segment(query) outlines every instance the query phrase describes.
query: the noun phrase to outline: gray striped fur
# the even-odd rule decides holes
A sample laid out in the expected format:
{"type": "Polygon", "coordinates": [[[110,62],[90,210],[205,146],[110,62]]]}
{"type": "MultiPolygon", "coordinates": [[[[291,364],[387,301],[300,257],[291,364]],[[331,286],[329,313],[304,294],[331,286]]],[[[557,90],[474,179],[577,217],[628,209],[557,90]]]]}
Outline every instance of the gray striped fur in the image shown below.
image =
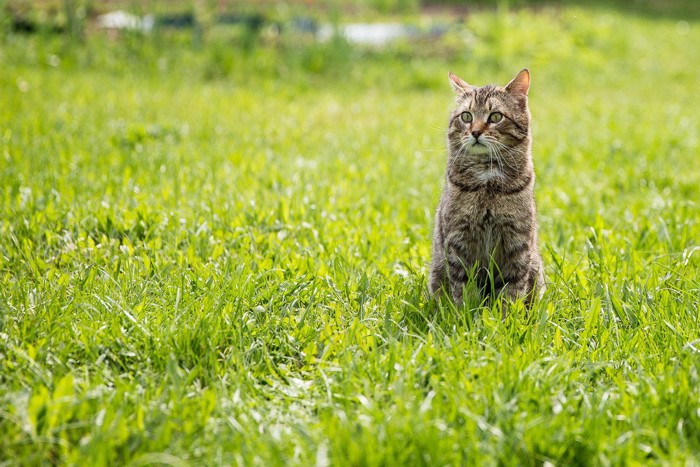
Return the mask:
{"type": "Polygon", "coordinates": [[[506,87],[494,86],[474,87],[450,73],[451,83],[457,95],[456,106],[450,117],[448,133],[448,155],[445,186],[436,212],[429,286],[432,295],[444,290],[458,305],[462,304],[464,287],[471,276],[483,297],[502,293],[510,299],[523,298],[529,305],[533,297],[544,292],[543,264],[538,247],[538,230],[533,190],[535,179],[531,150],[530,115],[527,101],[530,79],[529,70],[522,70],[506,87]],[[496,112],[503,115],[499,122],[489,121],[491,115],[496,112]],[[469,116],[462,117],[462,112],[469,112],[473,121],[467,122],[469,116]]]}

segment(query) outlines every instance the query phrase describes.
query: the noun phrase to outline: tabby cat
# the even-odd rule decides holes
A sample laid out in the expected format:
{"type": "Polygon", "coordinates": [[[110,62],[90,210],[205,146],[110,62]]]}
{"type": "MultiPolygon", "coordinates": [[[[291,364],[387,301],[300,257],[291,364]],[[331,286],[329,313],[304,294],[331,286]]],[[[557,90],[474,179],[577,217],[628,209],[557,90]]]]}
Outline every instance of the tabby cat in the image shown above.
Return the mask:
{"type": "Polygon", "coordinates": [[[543,263],[539,252],[535,201],[533,193],[535,178],[531,153],[530,116],[527,97],[530,83],[530,72],[525,68],[504,87],[492,85],[476,88],[449,72],[449,78],[456,95],[456,106],[450,117],[448,136],[448,154],[445,186],[436,212],[429,286],[432,295],[444,290],[458,306],[462,304],[464,287],[471,277],[483,298],[502,293],[509,299],[523,298],[529,305],[534,295],[540,295],[544,290],[543,263]]]}

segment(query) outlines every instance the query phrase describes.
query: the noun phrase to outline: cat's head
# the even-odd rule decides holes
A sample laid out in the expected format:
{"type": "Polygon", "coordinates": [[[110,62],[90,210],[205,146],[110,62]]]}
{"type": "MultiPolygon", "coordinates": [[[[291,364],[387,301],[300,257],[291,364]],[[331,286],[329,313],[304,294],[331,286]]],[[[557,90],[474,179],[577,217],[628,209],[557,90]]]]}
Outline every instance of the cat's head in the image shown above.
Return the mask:
{"type": "Polygon", "coordinates": [[[457,96],[455,108],[451,115],[448,136],[448,141],[453,156],[475,159],[490,158],[512,154],[520,146],[527,152],[529,137],[530,116],[527,103],[527,98],[530,82],[530,72],[524,69],[504,87],[489,85],[482,87],[474,87],[450,72],[449,74],[450,82],[457,96]]]}

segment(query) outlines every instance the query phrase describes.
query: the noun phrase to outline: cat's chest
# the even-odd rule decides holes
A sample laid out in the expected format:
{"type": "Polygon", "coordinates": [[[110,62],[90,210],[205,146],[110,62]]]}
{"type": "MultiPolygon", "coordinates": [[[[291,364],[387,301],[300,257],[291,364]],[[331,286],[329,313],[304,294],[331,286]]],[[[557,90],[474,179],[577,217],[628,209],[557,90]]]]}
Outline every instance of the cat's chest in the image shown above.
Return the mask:
{"type": "Polygon", "coordinates": [[[445,213],[445,220],[453,239],[458,241],[470,250],[478,257],[483,256],[487,257],[496,250],[502,240],[503,224],[509,216],[507,212],[496,200],[486,196],[473,195],[455,199],[445,213]]]}
{"type": "Polygon", "coordinates": [[[470,228],[486,230],[496,228],[504,216],[504,209],[495,197],[482,194],[471,194],[456,198],[450,203],[451,207],[449,215],[456,224],[466,225],[470,228]]]}

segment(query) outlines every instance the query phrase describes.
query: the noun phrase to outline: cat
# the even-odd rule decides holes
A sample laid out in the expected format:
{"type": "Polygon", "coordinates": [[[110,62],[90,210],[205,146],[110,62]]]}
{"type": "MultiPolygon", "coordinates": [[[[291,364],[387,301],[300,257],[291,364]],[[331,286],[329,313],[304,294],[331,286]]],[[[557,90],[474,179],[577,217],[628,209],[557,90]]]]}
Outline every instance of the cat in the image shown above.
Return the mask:
{"type": "Polygon", "coordinates": [[[482,299],[501,294],[512,301],[521,297],[528,307],[535,296],[541,296],[545,287],[543,262],[538,247],[538,228],[533,190],[535,178],[531,152],[530,112],[528,106],[530,71],[524,68],[504,87],[492,85],[474,87],[450,72],[448,76],[456,95],[456,105],[450,117],[447,139],[448,149],[445,186],[436,211],[428,291],[434,296],[442,290],[460,307],[463,303],[463,290],[470,279],[475,283],[482,299]]]}

